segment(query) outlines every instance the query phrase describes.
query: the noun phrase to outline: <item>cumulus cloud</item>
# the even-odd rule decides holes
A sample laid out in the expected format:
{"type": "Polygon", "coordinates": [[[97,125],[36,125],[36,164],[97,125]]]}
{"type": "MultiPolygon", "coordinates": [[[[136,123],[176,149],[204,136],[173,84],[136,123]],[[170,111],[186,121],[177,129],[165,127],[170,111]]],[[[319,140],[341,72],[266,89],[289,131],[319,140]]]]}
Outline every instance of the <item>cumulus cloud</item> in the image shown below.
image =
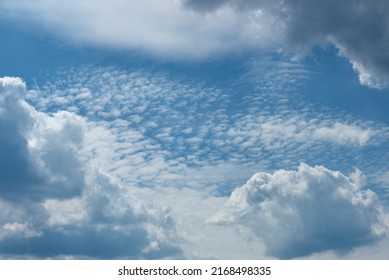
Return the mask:
{"type": "Polygon", "coordinates": [[[329,170],[321,166],[311,167],[302,163],[296,171],[279,170],[272,173],[255,173],[245,185],[234,190],[229,200],[210,221],[214,223],[229,225],[236,223],[249,228],[264,241],[268,254],[282,259],[300,257],[323,251],[332,250],[342,253],[359,246],[373,243],[388,233],[388,216],[375,193],[368,189],[364,188],[364,176],[358,170],[350,176],[346,176],[339,172],[329,170]]]}
{"type": "Polygon", "coordinates": [[[23,97],[25,90],[24,82],[18,78],[5,77],[0,80],[0,148],[2,155],[0,160],[1,170],[0,182],[1,186],[0,194],[8,199],[18,200],[21,192],[25,198],[39,200],[49,197],[70,197],[80,193],[82,186],[82,169],[78,160],[76,151],[82,141],[81,127],[75,119],[70,118],[66,119],[59,117],[50,117],[38,113],[24,101],[23,97]]]}
{"type": "Polygon", "coordinates": [[[46,258],[64,255],[86,258],[161,258],[172,255],[179,255],[181,250],[171,241],[175,234],[175,225],[167,209],[148,207],[133,197],[130,188],[122,186],[120,180],[106,174],[90,161],[93,155],[85,154],[85,145],[94,137],[100,137],[89,133],[96,130],[96,125],[73,113],[63,111],[50,115],[39,112],[25,102],[24,97],[26,89],[23,81],[18,78],[5,77],[0,79],[0,149],[1,153],[0,164],[0,246],[2,254],[17,256],[31,256],[37,258],[46,258]]]}

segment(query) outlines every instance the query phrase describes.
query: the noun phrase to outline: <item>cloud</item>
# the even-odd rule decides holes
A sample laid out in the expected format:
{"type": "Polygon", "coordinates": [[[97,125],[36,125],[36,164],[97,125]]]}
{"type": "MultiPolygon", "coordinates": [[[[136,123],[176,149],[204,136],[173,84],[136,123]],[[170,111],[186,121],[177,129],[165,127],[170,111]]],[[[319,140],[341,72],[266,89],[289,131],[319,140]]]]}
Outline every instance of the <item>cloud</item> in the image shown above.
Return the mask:
{"type": "Polygon", "coordinates": [[[31,161],[28,149],[28,141],[26,135],[33,124],[31,117],[25,103],[21,102],[21,98],[25,90],[25,86],[21,79],[17,78],[5,77],[0,80],[0,132],[0,150],[2,155],[0,159],[1,172],[0,183],[2,187],[0,192],[3,196],[12,197],[18,196],[19,192],[28,192],[35,186],[39,185],[43,179],[38,174],[31,161]]]}
{"type": "Polygon", "coordinates": [[[196,10],[205,12],[216,11],[226,6],[234,8],[240,12],[250,10],[260,9],[265,14],[270,14],[278,19],[277,29],[284,35],[283,42],[278,42],[281,47],[288,51],[306,52],[316,45],[334,44],[339,50],[341,55],[345,56],[350,62],[354,70],[358,73],[361,84],[376,88],[381,88],[389,83],[389,55],[387,51],[389,44],[388,30],[389,26],[389,3],[384,0],[365,1],[349,0],[343,1],[329,0],[300,0],[296,1],[288,0],[284,1],[246,0],[237,1],[223,0],[206,1],[188,0],[184,2],[187,6],[196,10]]]}
{"type": "MultiPolygon", "coordinates": [[[[362,146],[366,144],[374,133],[371,130],[362,128],[355,125],[344,124],[337,122],[331,125],[319,124],[315,124],[313,125],[302,119],[294,118],[288,120],[274,118],[262,124],[255,137],[260,137],[265,144],[269,147],[281,141],[288,141],[289,138],[293,141],[300,142],[307,144],[311,142],[322,141],[326,141],[340,145],[357,145],[362,146]]],[[[240,135],[244,134],[247,135],[246,133],[240,133],[240,135]]]]}
{"type": "Polygon", "coordinates": [[[172,241],[175,235],[175,226],[168,209],[162,209],[142,203],[132,196],[132,188],[122,186],[120,179],[111,176],[98,168],[91,160],[94,156],[85,147],[92,138],[98,140],[99,134],[93,135],[98,129],[95,123],[89,122],[73,113],[62,111],[49,115],[37,111],[24,100],[26,90],[24,82],[18,78],[5,77],[0,79],[0,147],[2,156],[0,160],[0,250],[2,254],[17,256],[31,256],[35,258],[50,258],[62,255],[68,255],[80,258],[162,258],[173,255],[180,256],[180,250],[172,241]]]}
{"type": "Polygon", "coordinates": [[[264,253],[264,246],[258,238],[247,230],[240,228],[235,225],[228,227],[223,227],[213,224],[207,223],[207,219],[219,209],[226,202],[227,197],[218,195],[214,195],[204,189],[193,187],[188,188],[184,187],[179,188],[175,187],[157,187],[152,189],[148,188],[140,190],[143,200],[153,201],[154,205],[169,205],[172,211],[171,213],[176,223],[178,241],[186,259],[264,259],[268,258],[264,253]]]}
{"type": "Polygon", "coordinates": [[[229,200],[210,221],[214,223],[229,225],[234,224],[239,224],[249,228],[264,241],[268,254],[282,259],[306,256],[316,252],[332,250],[342,253],[362,245],[372,244],[388,233],[388,216],[375,193],[368,189],[364,189],[364,176],[358,170],[350,176],[346,176],[339,172],[329,170],[321,166],[311,167],[302,163],[296,171],[279,170],[272,173],[255,173],[245,185],[234,190],[229,200]]]}
{"type": "MultiPolygon", "coordinates": [[[[139,259],[157,259],[172,256],[179,257],[181,253],[177,245],[171,242],[175,235],[175,226],[168,210],[163,211],[154,206],[147,208],[125,191],[120,190],[113,182],[109,182],[106,176],[94,173],[85,188],[82,196],[68,200],[49,199],[41,204],[30,204],[18,206],[22,212],[17,219],[17,222],[7,223],[2,226],[0,244],[2,254],[11,255],[20,257],[29,256],[36,258],[50,258],[64,256],[71,256],[75,258],[114,259],[124,258],[139,259]]],[[[3,219],[11,219],[9,216],[3,219]]]]}
{"type": "MultiPolygon", "coordinates": [[[[305,161],[312,165],[322,164],[345,173],[357,166],[369,177],[385,165],[387,126],[374,122],[362,122],[349,115],[307,102],[297,93],[301,82],[307,74],[303,66],[290,63],[277,63],[240,78],[238,82],[249,86],[249,94],[242,94],[241,88],[226,81],[222,87],[206,86],[189,80],[169,78],[162,73],[151,73],[144,70],[132,72],[108,68],[85,67],[61,72],[46,83],[26,91],[23,81],[14,78],[4,87],[0,96],[9,101],[1,103],[2,117],[10,126],[24,128],[16,135],[25,151],[22,158],[34,175],[38,174],[39,186],[23,184],[23,176],[14,177],[23,192],[13,190],[12,194],[5,195],[6,185],[1,185],[0,218],[0,231],[4,237],[0,245],[7,249],[7,256],[20,257],[127,258],[266,258],[260,235],[244,223],[230,223],[227,228],[205,222],[227,199],[234,187],[241,185],[256,170],[295,169],[296,162],[305,161]],[[52,251],[40,249],[34,244],[43,244],[45,236],[52,238],[56,232],[58,239],[66,239],[69,246],[81,246],[88,234],[95,236],[92,242],[71,253],[59,244],[50,243],[52,251]],[[116,242],[111,251],[106,248],[106,256],[92,248],[96,239],[103,243],[116,242]],[[131,244],[130,248],[118,250],[124,244],[131,244]],[[225,240],[235,245],[225,248],[225,240]],[[131,246],[137,240],[142,246],[131,246]]],[[[19,174],[24,175],[23,165],[19,165],[19,174]]]]}
{"type": "Polygon", "coordinates": [[[361,83],[370,87],[379,88],[386,86],[389,80],[388,27],[388,16],[389,4],[384,0],[376,0],[365,2],[354,0],[339,1],[333,0],[300,0],[296,1],[242,0],[237,1],[225,0],[202,1],[192,0],[160,0],[144,1],[136,0],[131,2],[120,0],[112,1],[104,0],[81,2],[75,0],[64,2],[56,0],[41,0],[32,2],[25,0],[5,0],[0,3],[0,13],[3,17],[19,22],[26,22],[78,44],[105,46],[117,49],[133,49],[166,59],[202,59],[224,54],[257,49],[268,51],[281,50],[294,53],[300,56],[305,54],[316,45],[334,44],[339,50],[339,54],[347,58],[358,75],[361,83]]]}
{"type": "Polygon", "coordinates": [[[227,7],[209,15],[195,13],[188,9],[182,8],[181,1],[165,0],[158,0],[146,1],[136,0],[131,2],[120,0],[112,1],[104,0],[81,2],[68,0],[65,5],[62,1],[51,0],[47,1],[40,0],[33,3],[24,0],[10,1],[6,0],[0,4],[0,12],[4,17],[20,20],[26,20],[77,43],[93,45],[107,46],[120,49],[129,48],[147,52],[157,56],[168,57],[172,59],[184,59],[188,56],[192,58],[202,58],[217,54],[246,49],[254,44],[261,45],[269,40],[257,40],[258,36],[262,35],[270,39],[274,34],[267,26],[270,19],[266,16],[258,17],[253,14],[250,19],[238,13],[227,7]],[[259,28],[257,24],[266,26],[266,28],[259,28]]]}
{"type": "Polygon", "coordinates": [[[32,229],[31,230],[27,224],[17,223],[7,223],[2,226],[0,232],[0,241],[2,240],[10,237],[21,236],[28,238],[37,237],[41,235],[41,233],[32,229]]]}
{"type": "Polygon", "coordinates": [[[336,45],[339,49],[342,55],[348,58],[353,67],[358,74],[361,83],[373,87],[379,87],[384,83],[389,81],[389,55],[387,51],[389,44],[388,30],[389,26],[388,12],[389,10],[389,2],[380,0],[364,2],[352,0],[342,1],[323,1],[317,0],[313,1],[301,0],[299,1],[285,1],[285,11],[288,16],[287,22],[287,42],[294,44],[295,46],[308,47],[321,42],[328,41],[336,45]]]}
{"type": "Polygon", "coordinates": [[[82,142],[82,126],[78,125],[79,118],[63,117],[67,113],[60,113],[53,117],[49,117],[38,113],[24,101],[25,84],[21,79],[6,77],[0,79],[0,148],[2,155],[0,160],[1,168],[0,184],[1,184],[0,194],[8,199],[18,200],[21,192],[26,199],[39,200],[49,197],[70,197],[80,193],[82,186],[82,172],[76,151],[79,147],[78,143],[82,142]]]}
{"type": "Polygon", "coordinates": [[[252,9],[264,7],[270,8],[271,7],[275,8],[280,6],[283,3],[280,1],[256,0],[237,0],[233,1],[229,0],[184,0],[183,3],[188,7],[193,8],[200,11],[205,11],[210,12],[219,9],[224,6],[230,6],[240,10],[252,9]]]}
{"type": "Polygon", "coordinates": [[[341,123],[336,122],[332,127],[325,127],[317,128],[313,133],[313,138],[320,139],[337,142],[338,143],[353,143],[357,144],[362,145],[366,144],[374,132],[368,129],[362,129],[356,126],[345,125],[341,123]]]}
{"type": "Polygon", "coordinates": [[[299,63],[263,62],[257,61],[253,70],[234,81],[225,81],[223,85],[204,86],[188,79],[173,79],[160,72],[136,71],[124,71],[113,68],[87,67],[65,71],[48,82],[28,92],[26,99],[41,111],[53,114],[58,110],[73,110],[85,118],[98,124],[85,137],[86,144],[84,154],[97,154],[92,160],[100,168],[120,177],[129,185],[166,186],[203,186],[217,185],[230,188],[242,184],[247,176],[257,169],[268,170],[283,168],[296,168],[296,162],[304,161],[312,165],[322,165],[348,173],[351,168],[358,167],[369,176],[378,165],[385,164],[381,153],[387,150],[385,146],[388,130],[387,126],[374,122],[362,121],[342,111],[307,102],[300,92],[309,71],[299,63]],[[240,175],[234,172],[224,171],[243,164],[248,173],[240,175]],[[225,179],[224,172],[234,176],[232,181],[225,179]],[[241,83],[247,87],[242,90],[241,83]]]}

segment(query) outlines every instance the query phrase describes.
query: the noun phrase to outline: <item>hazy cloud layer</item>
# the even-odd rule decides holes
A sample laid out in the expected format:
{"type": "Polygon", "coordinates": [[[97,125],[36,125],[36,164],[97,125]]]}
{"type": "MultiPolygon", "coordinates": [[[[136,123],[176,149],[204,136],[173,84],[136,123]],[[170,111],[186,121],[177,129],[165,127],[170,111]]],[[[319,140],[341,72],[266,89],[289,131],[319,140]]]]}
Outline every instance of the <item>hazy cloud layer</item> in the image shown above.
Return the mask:
{"type": "Polygon", "coordinates": [[[270,27],[272,18],[266,15],[260,17],[254,13],[244,14],[237,13],[232,9],[227,7],[209,15],[199,14],[182,7],[181,1],[167,0],[158,0],[144,1],[140,0],[128,1],[119,0],[113,1],[103,0],[79,2],[74,0],[65,2],[53,0],[32,2],[23,0],[11,1],[6,0],[0,3],[0,14],[6,17],[21,20],[27,20],[37,24],[41,28],[65,37],[76,43],[107,46],[120,49],[125,48],[130,48],[158,56],[167,57],[171,59],[184,59],[203,58],[221,53],[240,51],[254,46],[267,45],[274,35],[274,31],[270,27]]]}
{"type": "Polygon", "coordinates": [[[357,170],[354,174],[347,176],[320,166],[312,167],[302,163],[296,171],[279,170],[272,173],[257,173],[244,185],[234,190],[229,200],[221,210],[210,220],[215,223],[226,224],[237,223],[249,228],[262,239],[267,247],[268,254],[280,258],[291,258],[310,255],[315,252],[333,250],[343,253],[355,247],[373,243],[388,233],[389,220],[388,216],[375,193],[368,189],[364,189],[364,176],[357,170]]]}

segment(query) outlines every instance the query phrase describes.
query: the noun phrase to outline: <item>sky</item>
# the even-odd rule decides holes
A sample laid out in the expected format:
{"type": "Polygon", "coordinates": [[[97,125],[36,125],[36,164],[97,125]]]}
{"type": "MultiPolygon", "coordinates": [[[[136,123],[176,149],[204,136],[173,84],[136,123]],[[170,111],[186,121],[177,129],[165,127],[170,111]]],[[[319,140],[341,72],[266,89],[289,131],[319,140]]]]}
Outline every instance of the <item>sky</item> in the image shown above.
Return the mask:
{"type": "Polygon", "coordinates": [[[360,1],[310,0],[133,0],[60,1],[56,0],[0,0],[0,259],[389,259],[389,2],[385,0],[360,1]]]}

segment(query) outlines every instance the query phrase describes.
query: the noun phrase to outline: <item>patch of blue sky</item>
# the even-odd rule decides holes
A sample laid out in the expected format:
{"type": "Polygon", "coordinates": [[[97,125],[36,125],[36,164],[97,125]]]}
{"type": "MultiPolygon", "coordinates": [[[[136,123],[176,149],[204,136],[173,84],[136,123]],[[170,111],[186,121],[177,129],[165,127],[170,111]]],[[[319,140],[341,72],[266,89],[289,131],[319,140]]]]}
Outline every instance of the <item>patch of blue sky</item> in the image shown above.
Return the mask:
{"type": "Polygon", "coordinates": [[[302,92],[307,100],[321,104],[323,103],[332,108],[341,110],[351,114],[356,118],[367,120],[373,120],[387,124],[389,121],[389,113],[386,108],[389,101],[388,89],[384,88],[380,90],[373,89],[363,85],[362,87],[349,62],[340,55],[338,50],[332,45],[324,49],[317,47],[312,50],[312,54],[307,57],[305,63],[311,65],[317,69],[307,84],[306,90],[302,92]]]}

